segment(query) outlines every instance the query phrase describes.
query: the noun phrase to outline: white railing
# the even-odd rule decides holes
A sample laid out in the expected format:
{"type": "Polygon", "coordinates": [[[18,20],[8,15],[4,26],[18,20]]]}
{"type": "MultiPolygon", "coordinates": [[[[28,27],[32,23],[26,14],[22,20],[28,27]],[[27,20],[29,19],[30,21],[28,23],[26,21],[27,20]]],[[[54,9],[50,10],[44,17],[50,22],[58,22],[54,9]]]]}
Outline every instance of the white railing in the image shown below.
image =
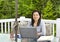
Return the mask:
{"type": "MultiPolygon", "coordinates": [[[[12,26],[15,20],[16,19],[1,19],[0,22],[0,32],[3,33],[10,33],[12,26]]],[[[53,25],[53,29],[52,27],[53,31],[53,35],[54,35],[54,24],[56,24],[56,20],[42,20],[46,23],[51,24],[53,25]]],[[[31,21],[31,19],[29,18],[22,17],[18,18],[18,21],[31,21]]]]}
{"type": "MultiPolygon", "coordinates": [[[[0,33],[10,33],[13,24],[15,22],[15,19],[0,19],[0,33]]],[[[30,21],[30,19],[27,18],[25,19],[25,17],[22,17],[17,19],[19,21],[30,21]],[[25,19],[25,20],[24,19],[25,19]]]]}
{"type": "Polygon", "coordinates": [[[52,31],[53,31],[53,37],[54,35],[54,31],[56,24],[56,20],[45,20],[43,21],[47,24],[50,24],[50,28],[53,28],[51,29],[49,30],[52,31]]]}
{"type": "MultiPolygon", "coordinates": [[[[14,22],[15,22],[15,19],[1,19],[0,22],[0,32],[3,33],[10,33],[10,31],[14,22]]],[[[19,19],[18,17],[18,21],[21,21],[19,19]]]]}

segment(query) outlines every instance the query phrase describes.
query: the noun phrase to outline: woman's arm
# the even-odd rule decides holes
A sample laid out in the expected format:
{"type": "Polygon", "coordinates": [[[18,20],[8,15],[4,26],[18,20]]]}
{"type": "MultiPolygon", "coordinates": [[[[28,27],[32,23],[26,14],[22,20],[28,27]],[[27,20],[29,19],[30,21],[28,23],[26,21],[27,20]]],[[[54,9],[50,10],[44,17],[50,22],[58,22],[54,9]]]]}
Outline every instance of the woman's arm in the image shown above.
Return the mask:
{"type": "Polygon", "coordinates": [[[39,36],[46,35],[46,27],[44,21],[41,21],[39,29],[40,28],[39,30],[38,28],[38,32],[37,35],[39,36]]]}

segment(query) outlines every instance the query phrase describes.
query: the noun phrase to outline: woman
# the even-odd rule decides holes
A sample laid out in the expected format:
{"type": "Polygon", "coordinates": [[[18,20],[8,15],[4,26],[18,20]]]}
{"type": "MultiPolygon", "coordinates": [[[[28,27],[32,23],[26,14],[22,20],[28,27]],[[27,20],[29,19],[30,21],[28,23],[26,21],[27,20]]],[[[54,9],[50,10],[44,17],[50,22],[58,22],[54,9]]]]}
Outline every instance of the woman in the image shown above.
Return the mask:
{"type": "MultiPolygon", "coordinates": [[[[36,27],[37,31],[37,35],[39,39],[40,36],[42,36],[46,35],[46,31],[45,24],[41,19],[41,12],[40,12],[36,10],[35,9],[32,13],[31,24],[29,22],[30,26],[35,27],[36,27]]],[[[35,37],[33,40],[29,40],[32,42],[37,42],[37,39],[35,37]]],[[[49,42],[48,40],[47,42],[49,42]]]]}

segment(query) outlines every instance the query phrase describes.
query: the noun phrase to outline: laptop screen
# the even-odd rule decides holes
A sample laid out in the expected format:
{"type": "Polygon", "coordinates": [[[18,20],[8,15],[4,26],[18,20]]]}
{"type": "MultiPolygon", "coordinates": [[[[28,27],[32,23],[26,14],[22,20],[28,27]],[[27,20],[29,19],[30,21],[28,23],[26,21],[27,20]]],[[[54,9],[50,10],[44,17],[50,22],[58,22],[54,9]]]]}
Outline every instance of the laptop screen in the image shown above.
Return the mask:
{"type": "Polygon", "coordinates": [[[35,27],[20,27],[20,33],[23,39],[24,38],[37,38],[37,31],[35,27]]]}

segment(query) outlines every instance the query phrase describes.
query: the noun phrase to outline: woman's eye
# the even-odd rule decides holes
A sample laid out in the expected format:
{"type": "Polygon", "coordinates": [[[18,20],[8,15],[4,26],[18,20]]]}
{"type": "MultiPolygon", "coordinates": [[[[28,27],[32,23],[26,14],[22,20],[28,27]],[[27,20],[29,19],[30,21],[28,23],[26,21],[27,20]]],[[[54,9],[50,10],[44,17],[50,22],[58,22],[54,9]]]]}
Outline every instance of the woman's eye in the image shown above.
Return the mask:
{"type": "Polygon", "coordinates": [[[36,16],[38,16],[37,14],[36,16]]]}

